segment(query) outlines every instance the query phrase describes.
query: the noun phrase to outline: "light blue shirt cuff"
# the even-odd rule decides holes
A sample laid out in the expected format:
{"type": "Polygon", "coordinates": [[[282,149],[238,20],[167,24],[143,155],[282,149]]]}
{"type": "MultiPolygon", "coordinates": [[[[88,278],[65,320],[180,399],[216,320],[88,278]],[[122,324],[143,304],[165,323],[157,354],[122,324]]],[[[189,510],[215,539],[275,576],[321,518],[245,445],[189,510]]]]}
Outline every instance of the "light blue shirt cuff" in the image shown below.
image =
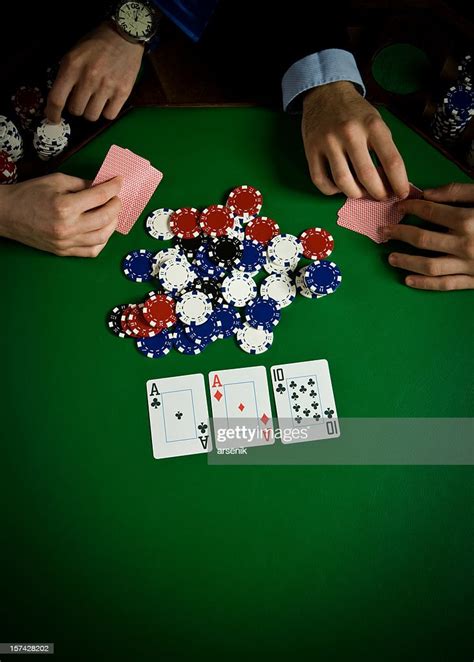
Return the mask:
{"type": "Polygon", "coordinates": [[[354,57],[350,52],[340,49],[328,49],[309,55],[294,63],[285,73],[282,80],[283,105],[284,111],[292,111],[299,110],[297,98],[304,92],[318,86],[337,81],[350,81],[358,87],[361,94],[365,96],[365,87],[363,82],[354,57]]]}

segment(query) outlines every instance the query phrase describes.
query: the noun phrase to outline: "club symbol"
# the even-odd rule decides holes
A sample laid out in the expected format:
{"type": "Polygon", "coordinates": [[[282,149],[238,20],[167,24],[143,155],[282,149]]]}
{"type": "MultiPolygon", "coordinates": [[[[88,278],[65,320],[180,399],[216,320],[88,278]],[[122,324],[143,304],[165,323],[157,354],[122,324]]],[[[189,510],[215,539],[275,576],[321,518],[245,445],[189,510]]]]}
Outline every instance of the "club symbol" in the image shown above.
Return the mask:
{"type": "Polygon", "coordinates": [[[315,382],[311,377],[308,381],[308,386],[314,386],[315,384],[315,382]]]}
{"type": "Polygon", "coordinates": [[[319,407],[319,403],[317,402],[313,402],[312,401],[311,406],[313,409],[317,409],[319,407]]]}
{"type": "Polygon", "coordinates": [[[299,396],[296,392],[294,392],[291,397],[294,400],[298,400],[299,396]]]}
{"type": "Polygon", "coordinates": [[[301,393],[305,393],[307,390],[307,388],[303,385],[302,385],[299,390],[300,390],[301,393]]]}
{"type": "Polygon", "coordinates": [[[183,417],[183,413],[179,411],[175,413],[175,417],[179,420],[183,417]]]}
{"type": "Polygon", "coordinates": [[[296,381],[293,381],[288,385],[292,388],[294,388],[298,385],[294,382],[296,381]]]}
{"type": "Polygon", "coordinates": [[[296,423],[299,424],[302,422],[302,417],[298,415],[295,419],[296,423]]]}
{"type": "Polygon", "coordinates": [[[306,409],[303,410],[303,413],[305,417],[308,417],[309,416],[311,412],[310,410],[306,408],[306,409]]]}
{"type": "Polygon", "coordinates": [[[313,389],[312,389],[309,394],[309,396],[313,398],[317,396],[317,392],[313,389]]]}
{"type": "Polygon", "coordinates": [[[321,416],[317,413],[316,412],[313,416],[314,419],[318,421],[320,420],[321,416]]]}
{"type": "Polygon", "coordinates": [[[198,427],[198,429],[203,436],[207,430],[208,426],[202,422],[201,422],[198,427]]]}
{"type": "Polygon", "coordinates": [[[280,383],[275,391],[281,395],[282,394],[286,391],[286,388],[282,385],[284,384],[280,383]]]}
{"type": "Polygon", "coordinates": [[[298,411],[302,408],[301,407],[299,404],[295,404],[293,407],[293,408],[295,412],[300,412],[298,411]]]}
{"type": "Polygon", "coordinates": [[[154,407],[152,408],[157,409],[161,404],[161,403],[157,398],[153,398],[152,402],[151,403],[151,407],[154,407]]]}
{"type": "Polygon", "coordinates": [[[332,418],[335,412],[331,408],[327,408],[324,412],[325,416],[328,418],[332,418]]]}

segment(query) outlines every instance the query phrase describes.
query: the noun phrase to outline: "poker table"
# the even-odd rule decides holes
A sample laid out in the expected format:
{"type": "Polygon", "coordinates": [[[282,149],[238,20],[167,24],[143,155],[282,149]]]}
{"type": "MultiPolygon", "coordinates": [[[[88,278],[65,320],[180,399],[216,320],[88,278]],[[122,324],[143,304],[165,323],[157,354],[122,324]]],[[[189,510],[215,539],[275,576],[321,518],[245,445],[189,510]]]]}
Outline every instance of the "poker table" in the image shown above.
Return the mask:
{"type": "MultiPolygon", "coordinates": [[[[214,343],[196,357],[173,352],[158,361],[145,358],[128,341],[112,336],[105,326],[106,312],[116,304],[141,300],[151,287],[126,280],[121,271],[121,258],[135,247],[156,250],[165,245],[147,236],[142,218],[127,237],[115,233],[97,260],[60,258],[7,241],[0,243],[3,277],[2,370],[2,442],[1,641],[55,642],[57,659],[158,660],[228,659],[409,660],[471,660],[473,506],[473,462],[361,461],[356,440],[352,443],[353,461],[307,462],[302,446],[294,447],[291,463],[269,461],[223,466],[202,455],[159,461],[152,459],[145,386],[147,379],[238,367],[325,358],[329,362],[342,433],[340,438],[321,443],[333,449],[346,442],[344,427],[359,421],[370,437],[373,421],[421,422],[436,429],[446,421],[460,421],[472,431],[474,357],[473,353],[474,309],[472,291],[440,293],[410,290],[386,261],[389,248],[335,225],[341,197],[321,197],[308,179],[297,119],[263,109],[133,109],[64,164],[63,172],[92,179],[112,142],[146,156],[165,176],[143,215],[155,207],[203,206],[224,201],[228,190],[245,182],[262,190],[265,214],[276,219],[283,231],[295,233],[314,225],[330,229],[336,242],[332,258],[341,268],[344,282],[335,294],[313,301],[299,297],[283,314],[271,350],[257,357],[243,353],[231,339],[214,343]]],[[[422,188],[468,177],[389,113],[384,112],[414,183],[422,188]]]]}

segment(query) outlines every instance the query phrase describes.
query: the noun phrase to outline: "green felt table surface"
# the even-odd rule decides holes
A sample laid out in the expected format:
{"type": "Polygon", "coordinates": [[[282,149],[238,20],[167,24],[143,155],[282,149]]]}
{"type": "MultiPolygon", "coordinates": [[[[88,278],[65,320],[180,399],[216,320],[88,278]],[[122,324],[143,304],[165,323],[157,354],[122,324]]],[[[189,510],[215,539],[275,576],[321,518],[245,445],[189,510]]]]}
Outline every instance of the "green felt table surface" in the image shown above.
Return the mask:
{"type": "MultiPolygon", "coordinates": [[[[131,112],[72,157],[61,170],[92,179],[112,142],[136,151],[164,172],[164,180],[129,236],[114,235],[96,260],[60,258],[6,241],[0,244],[2,271],[2,396],[0,641],[55,641],[57,659],[145,660],[258,659],[471,661],[472,653],[473,470],[471,466],[212,466],[203,455],[159,462],[152,459],[145,390],[146,379],[226,368],[327,358],[340,417],[464,418],[473,416],[472,396],[474,308],[472,292],[433,293],[411,290],[385,261],[389,248],[335,225],[342,199],[321,197],[309,181],[296,119],[261,109],[144,109],[131,112]],[[121,258],[134,248],[158,249],[162,244],[145,235],[143,218],[154,207],[203,206],[224,201],[227,190],[247,182],[264,192],[264,213],[278,220],[283,231],[295,233],[315,225],[331,229],[335,240],[334,258],[344,274],[338,293],[314,302],[300,297],[284,312],[270,352],[249,357],[231,340],[217,342],[196,358],[173,352],[161,360],[147,360],[129,342],[113,337],[105,328],[105,313],[118,303],[142,299],[150,286],[130,282],[121,274],[121,258]]],[[[468,179],[457,168],[388,113],[384,113],[415,184],[421,187],[468,179]]]]}

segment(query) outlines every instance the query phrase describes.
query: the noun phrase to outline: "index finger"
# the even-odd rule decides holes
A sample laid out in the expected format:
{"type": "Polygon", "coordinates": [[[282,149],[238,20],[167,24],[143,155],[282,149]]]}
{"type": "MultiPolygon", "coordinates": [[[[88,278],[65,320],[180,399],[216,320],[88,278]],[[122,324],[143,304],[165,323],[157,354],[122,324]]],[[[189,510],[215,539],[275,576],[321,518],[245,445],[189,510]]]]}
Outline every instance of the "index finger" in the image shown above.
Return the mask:
{"type": "Polygon", "coordinates": [[[378,157],[391,186],[396,195],[402,198],[406,198],[410,190],[406,169],[402,158],[392,139],[391,133],[382,120],[380,124],[374,128],[370,136],[371,145],[378,157]]]}
{"type": "Polygon", "coordinates": [[[424,198],[436,202],[470,203],[474,202],[474,184],[470,183],[460,183],[454,182],[447,185],[436,188],[424,190],[424,198]]]}
{"type": "Polygon", "coordinates": [[[49,121],[58,124],[61,120],[62,112],[69,96],[76,82],[76,77],[69,68],[61,66],[59,70],[58,74],[48,95],[45,111],[45,115],[49,121]]]}
{"type": "Polygon", "coordinates": [[[99,207],[105,204],[110,200],[118,195],[121,189],[122,177],[116,177],[112,179],[77,192],[69,194],[77,211],[80,213],[99,207]]]}
{"type": "Polygon", "coordinates": [[[462,208],[458,208],[447,205],[419,199],[409,199],[398,202],[398,210],[405,214],[413,214],[426,221],[446,227],[454,230],[459,229],[459,222],[464,219],[466,215],[466,210],[462,208]]]}

